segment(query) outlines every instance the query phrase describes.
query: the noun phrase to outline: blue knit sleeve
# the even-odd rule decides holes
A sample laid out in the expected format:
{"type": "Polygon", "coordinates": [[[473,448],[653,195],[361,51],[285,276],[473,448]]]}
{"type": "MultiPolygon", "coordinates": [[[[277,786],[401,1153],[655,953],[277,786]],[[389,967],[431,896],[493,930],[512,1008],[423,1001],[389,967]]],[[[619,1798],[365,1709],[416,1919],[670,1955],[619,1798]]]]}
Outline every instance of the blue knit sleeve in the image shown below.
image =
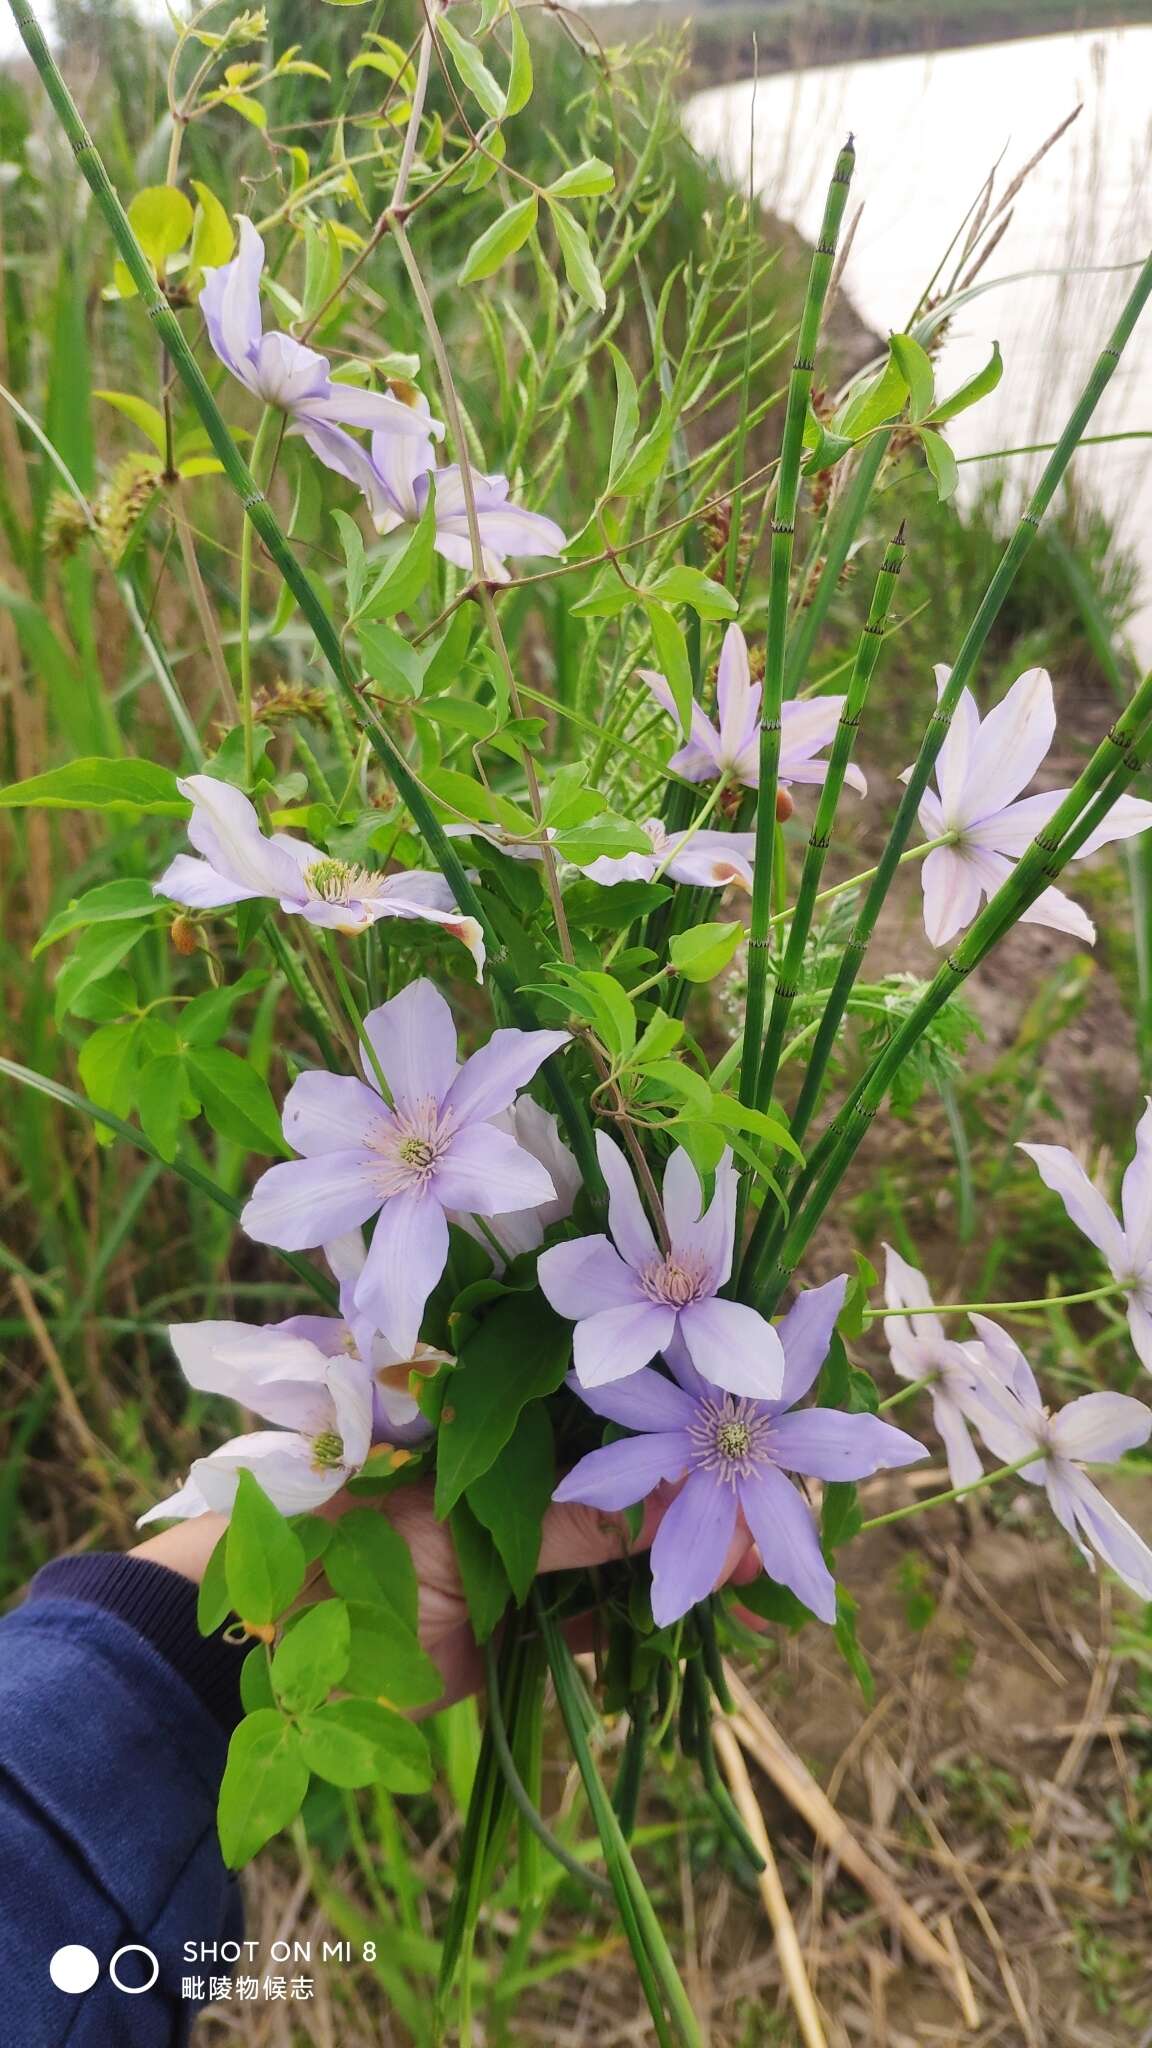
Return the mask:
{"type": "Polygon", "coordinates": [[[25,2048],[172,2048],[186,2041],[198,2001],[188,1980],[204,1985],[212,1965],[188,1960],[243,1936],[238,1888],[223,1866],[215,1833],[215,1810],[230,1728],[237,1717],[239,1652],[219,1638],[201,1641],[195,1628],[195,1587],[159,1565],[133,1558],[64,1559],[39,1575],[25,1604],[0,1623],[0,2039],[25,2048]],[[72,1981],[95,1975],[88,1989],[60,1989],[52,1977],[72,1981]],[[62,1949],[88,1950],[90,1958],[58,1958],[62,1949]]]}

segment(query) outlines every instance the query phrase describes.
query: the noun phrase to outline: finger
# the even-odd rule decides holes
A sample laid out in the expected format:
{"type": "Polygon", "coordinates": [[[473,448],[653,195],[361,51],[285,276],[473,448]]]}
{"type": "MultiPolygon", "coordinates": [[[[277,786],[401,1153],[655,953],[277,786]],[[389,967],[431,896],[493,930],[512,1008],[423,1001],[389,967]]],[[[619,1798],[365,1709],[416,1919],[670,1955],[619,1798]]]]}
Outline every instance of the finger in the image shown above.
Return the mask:
{"type": "Polygon", "coordinates": [[[649,1547],[668,1503],[654,1495],[645,1504],[644,1520],[639,1534],[631,1538],[625,1516],[575,1504],[552,1504],[544,1517],[538,1568],[540,1572],[584,1568],[621,1560],[649,1547]]]}

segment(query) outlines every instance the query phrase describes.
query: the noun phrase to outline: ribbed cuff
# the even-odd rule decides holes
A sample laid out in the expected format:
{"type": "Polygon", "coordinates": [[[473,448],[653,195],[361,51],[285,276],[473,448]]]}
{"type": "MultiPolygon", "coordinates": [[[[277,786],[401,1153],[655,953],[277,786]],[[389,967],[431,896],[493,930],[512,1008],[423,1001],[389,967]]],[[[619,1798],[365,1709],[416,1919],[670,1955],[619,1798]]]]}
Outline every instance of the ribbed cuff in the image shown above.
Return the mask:
{"type": "Polygon", "coordinates": [[[47,1600],[77,1600],[114,1614],[147,1640],[184,1680],[227,1733],[237,1725],[243,1713],[239,1689],[240,1670],[250,1644],[233,1645],[219,1632],[204,1638],[197,1626],[198,1587],[191,1581],[152,1560],[117,1554],[98,1553],[57,1559],[42,1568],[31,1581],[27,1598],[29,1606],[47,1600]]]}

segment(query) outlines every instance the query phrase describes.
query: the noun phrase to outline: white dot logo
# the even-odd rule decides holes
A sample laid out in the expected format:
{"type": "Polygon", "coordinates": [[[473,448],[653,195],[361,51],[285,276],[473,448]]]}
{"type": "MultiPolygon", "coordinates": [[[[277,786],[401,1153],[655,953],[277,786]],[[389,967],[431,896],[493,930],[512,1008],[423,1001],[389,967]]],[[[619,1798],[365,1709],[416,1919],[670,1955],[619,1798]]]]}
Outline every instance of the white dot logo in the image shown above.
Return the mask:
{"type": "Polygon", "coordinates": [[[127,1995],[139,1995],[150,1990],[156,1984],[159,1974],[159,1962],[153,1951],[141,1944],[127,1944],[117,1950],[109,1962],[109,1976],[116,1989],[127,1995]],[[128,1956],[144,1957],[151,1966],[151,1974],[144,1983],[124,1982],[117,1973],[117,1965],[128,1956]]]}
{"type": "Polygon", "coordinates": [[[62,1946],[54,1953],[49,1962],[50,1979],[59,1991],[78,1996],[90,1990],[100,1975],[100,1965],[96,1955],[86,1946],[74,1944],[62,1946]]]}

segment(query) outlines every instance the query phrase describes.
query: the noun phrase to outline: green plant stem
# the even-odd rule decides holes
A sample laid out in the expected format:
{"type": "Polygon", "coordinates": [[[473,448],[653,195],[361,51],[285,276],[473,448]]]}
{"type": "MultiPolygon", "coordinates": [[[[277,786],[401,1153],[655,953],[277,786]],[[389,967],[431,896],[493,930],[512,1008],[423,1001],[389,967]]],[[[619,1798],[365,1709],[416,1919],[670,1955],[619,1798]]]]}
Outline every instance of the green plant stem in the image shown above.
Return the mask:
{"type": "MultiPolygon", "coordinates": [[[[240,712],[244,738],[245,786],[251,791],[254,775],[254,752],[251,641],[251,590],[254,528],[251,519],[245,518],[242,529],[240,559],[238,620],[239,638],[240,712]]],[[[261,416],[251,454],[251,468],[254,478],[259,478],[263,457],[276,415],[274,407],[266,406],[261,416]]]]}
{"type": "Polygon", "coordinates": [[[1042,1460],[1043,1451],[1038,1447],[1020,1460],[996,1468],[965,1484],[862,1522],[858,1534],[901,1521],[977,1492],[1042,1460]]]}
{"type": "Polygon", "coordinates": [[[815,350],[855,158],[851,138],[838,157],[828,192],[820,234],[813,256],[789,385],[773,516],[763,689],[761,709],[754,879],[752,902],[745,1032],[739,1091],[740,1102],[750,1106],[756,1101],[758,1067],[765,1015],[775,836],[775,802],[779,768],[791,574],[804,431],[813,379],[815,350]]]}
{"type": "Polygon", "coordinates": [[[928,1308],[865,1308],[862,1313],[867,1320],[892,1317],[914,1318],[918,1316],[969,1313],[1013,1313],[1054,1308],[1083,1303],[1126,1291],[1118,1282],[1111,1282],[1090,1290],[1029,1300],[965,1303],[944,1302],[928,1308]]]}
{"type": "Polygon", "coordinates": [[[833,744],[806,853],[784,953],[776,979],[768,1029],[759,1064],[756,1093],[756,1105],[763,1110],[770,1102],[792,1006],[798,994],[805,952],[819,896],[819,885],[830,844],[838,805],[906,551],[902,526],[884,553],[833,744]]]}
{"type": "Polygon", "coordinates": [[[333,933],[326,931],[323,935],[325,948],[339,995],[350,1024],[375,1074],[381,1093],[386,1101],[391,1102],[391,1093],[375,1047],[366,1029],[363,1017],[352,990],[333,933]]]}
{"type": "MultiPolygon", "coordinates": [[[[137,291],[143,309],[161,339],[207,433],[228,482],[241,499],[248,519],[296,600],[345,701],[398,792],[462,911],[478,920],[485,935],[490,971],[518,1024],[537,1029],[535,1010],[519,990],[502,938],[488,919],[483,897],[473,887],[452,841],[446,836],[426,795],[374,706],[361,693],[337,633],[232,436],[178,320],[160,290],[97,149],[26,0],[9,0],[10,9],[26,48],[137,291]]],[[[547,1061],[542,1071],[594,1202],[605,1198],[588,1116],[555,1059],[547,1061]]]]}
{"type": "Polygon", "coordinates": [[[789,641],[785,679],[786,694],[791,697],[802,694],[814,644],[834,598],[852,543],[858,534],[892,438],[891,428],[877,431],[861,454],[853,478],[828,522],[823,561],[812,596],[795,627],[789,641]]]}
{"type": "Polygon", "coordinates": [[[493,1643],[490,1637],[483,1647],[490,1729],[497,1759],[508,1791],[514,1803],[532,1831],[554,1859],[585,1886],[602,1896],[612,1898],[613,1890],[609,1882],[591,1869],[561,1843],[551,1831],[529,1796],[519,1775],[509,1742],[502,1709],[497,1661],[493,1643]]]}
{"type": "Polygon", "coordinates": [[[905,785],[884,853],[851,935],[821,1021],[792,1120],[792,1136],[801,1144],[817,1103],[847,1004],[880,912],[962,692],[969,683],[990,632],[1050,504],[1152,290],[1152,259],[1149,255],[1106,346],[1102,350],[968,628],[905,785]]]}
{"type": "Polygon", "coordinates": [[[934,1384],[939,1375],[930,1373],[909,1383],[890,1396],[878,1403],[877,1412],[883,1413],[902,1405],[919,1393],[934,1384]]]}

